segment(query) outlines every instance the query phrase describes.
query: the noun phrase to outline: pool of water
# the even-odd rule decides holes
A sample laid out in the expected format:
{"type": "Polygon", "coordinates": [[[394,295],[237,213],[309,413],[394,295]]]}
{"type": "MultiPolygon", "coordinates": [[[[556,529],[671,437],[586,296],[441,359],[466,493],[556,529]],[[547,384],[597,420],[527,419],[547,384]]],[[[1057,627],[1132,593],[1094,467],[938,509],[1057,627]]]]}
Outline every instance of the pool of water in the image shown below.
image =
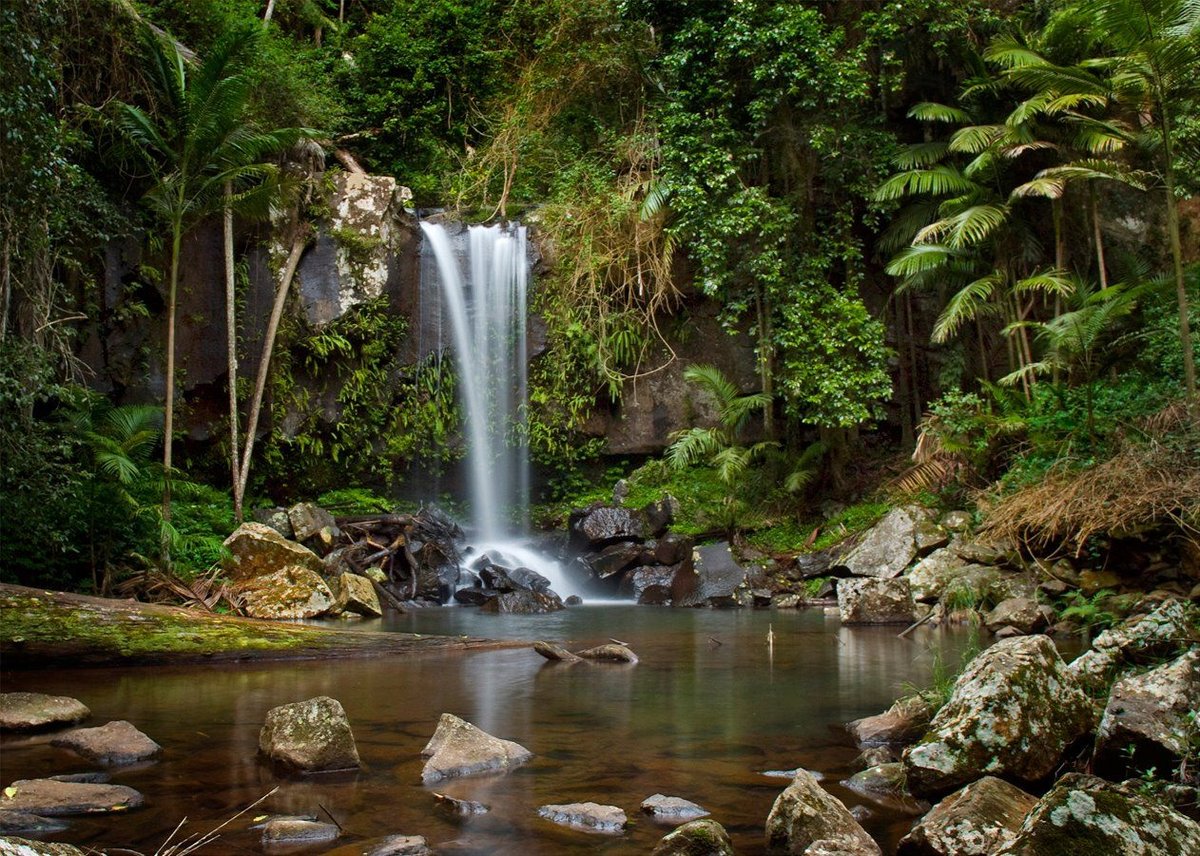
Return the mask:
{"type": "MultiPolygon", "coordinates": [[[[77,696],[94,712],[88,726],[126,718],[164,746],[161,758],[147,765],[113,770],[113,781],[143,791],[147,807],[119,816],[72,819],[70,830],[53,838],[96,847],[126,847],[152,854],[185,816],[188,832],[205,831],[277,786],[277,791],[202,853],[261,853],[250,817],[272,813],[332,815],[347,833],[340,843],[303,851],[319,852],[359,839],[400,833],[423,835],[443,852],[489,854],[646,854],[669,828],[638,814],[639,802],[654,793],[681,796],[702,805],[730,831],[739,855],[764,852],[764,820],[786,781],[761,774],[800,766],[825,774],[828,787],[849,805],[864,804],[874,812],[863,825],[888,848],[912,822],[836,785],[856,769],[856,751],[840,726],[844,721],[882,711],[907,685],[927,682],[936,652],[953,662],[968,635],[922,629],[901,640],[896,627],[842,627],[833,611],[690,610],[591,604],[544,616],[494,616],[463,608],[432,609],[360,624],[365,629],[557,641],[577,649],[614,638],[627,642],[642,658],[639,664],[549,663],[527,648],[375,659],[211,666],[4,672],[2,689],[77,696]],[[256,758],[258,733],[268,708],[319,695],[335,697],[347,710],[365,767],[357,775],[280,778],[256,758]],[[422,749],[443,712],[453,712],[497,736],[518,741],[536,754],[529,764],[504,776],[455,780],[428,788],[421,785],[422,749]],[[620,805],[634,823],[619,837],[565,830],[535,816],[538,805],[582,801],[620,805]],[[491,813],[461,823],[436,813],[434,791],[488,804],[491,813]]],[[[48,737],[5,737],[0,745],[3,782],[90,769],[73,754],[50,746],[48,737]]]]}

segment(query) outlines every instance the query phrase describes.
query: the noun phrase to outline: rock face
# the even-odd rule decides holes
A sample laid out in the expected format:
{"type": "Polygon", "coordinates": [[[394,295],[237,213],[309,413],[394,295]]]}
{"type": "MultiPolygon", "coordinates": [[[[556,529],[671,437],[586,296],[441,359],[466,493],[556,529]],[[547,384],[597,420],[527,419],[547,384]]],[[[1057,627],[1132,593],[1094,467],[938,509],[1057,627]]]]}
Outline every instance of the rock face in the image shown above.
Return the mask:
{"type": "Polygon", "coordinates": [[[92,762],[107,765],[120,765],[134,763],[148,759],[159,753],[162,747],[127,721],[114,721],[100,727],[73,730],[54,739],[52,745],[73,751],[92,762]]]}
{"type": "Polygon", "coordinates": [[[64,696],[53,696],[37,693],[0,693],[0,730],[36,730],[53,728],[81,721],[90,716],[90,710],[76,699],[64,696]]]}
{"type": "Polygon", "coordinates": [[[1160,803],[1146,799],[1121,786],[1085,774],[1068,774],[1059,780],[1027,816],[1015,838],[1000,854],[1006,856],[1185,856],[1200,853],[1200,824],[1160,803]]]}
{"type": "Polygon", "coordinates": [[[624,829],[628,822],[625,812],[616,806],[602,805],[592,802],[569,804],[552,804],[540,806],[536,811],[539,816],[556,823],[590,831],[609,833],[619,833],[624,829]]]}
{"type": "Polygon", "coordinates": [[[241,580],[235,586],[242,599],[245,614],[253,618],[280,620],[303,619],[318,617],[333,610],[336,600],[325,580],[316,572],[298,565],[289,565],[269,574],[241,580]]]}
{"type": "Polygon", "coordinates": [[[841,580],[837,586],[838,606],[842,624],[883,624],[896,623],[907,624],[913,622],[914,606],[908,579],[878,579],[862,578],[841,580]]]}
{"type": "Polygon", "coordinates": [[[369,617],[380,617],[382,613],[377,594],[370,579],[356,574],[342,573],[338,579],[338,592],[333,609],[336,612],[349,612],[369,617]]]}
{"type": "Polygon", "coordinates": [[[1037,783],[1053,771],[1067,746],[1090,731],[1095,721],[1092,702],[1073,679],[1051,641],[1043,635],[1002,640],[978,655],[959,676],[951,697],[934,718],[924,739],[903,754],[910,791],[919,796],[947,793],[986,774],[1037,783]]]}
{"type": "Polygon", "coordinates": [[[711,813],[695,803],[679,797],[655,794],[642,801],[640,807],[642,811],[657,820],[671,822],[683,822],[708,815],[711,813]]]}
{"type": "Polygon", "coordinates": [[[768,852],[776,854],[802,854],[816,852],[854,854],[880,856],[880,848],[861,827],[842,803],[822,789],[816,779],[806,771],[798,769],[792,784],[775,800],[767,820],[766,831],[768,852]]]}
{"type": "Polygon", "coordinates": [[[10,811],[19,811],[46,817],[66,816],[117,812],[139,807],[144,803],[141,793],[129,787],[118,785],[69,782],[48,779],[17,780],[8,787],[0,801],[0,807],[10,811]],[[9,795],[10,789],[16,792],[9,795]]]}
{"type": "Polygon", "coordinates": [[[693,820],[681,826],[663,837],[652,852],[652,856],[735,856],[732,842],[723,826],[712,819],[693,820]]]}
{"type": "Polygon", "coordinates": [[[898,700],[884,713],[849,722],[846,727],[860,746],[906,745],[924,734],[934,714],[933,706],[919,694],[898,700]]]}
{"type": "Polygon", "coordinates": [[[1133,675],[1120,680],[1113,686],[1096,735],[1095,759],[1097,770],[1125,773],[1128,762],[1138,771],[1154,766],[1161,770],[1170,769],[1188,751],[1189,743],[1200,737],[1200,723],[1191,719],[1200,708],[1200,649],[1194,648],[1180,658],[1143,674],[1133,675]],[[1128,747],[1133,747],[1131,760],[1128,747]]]}
{"type": "Polygon", "coordinates": [[[1188,638],[1190,634],[1189,624],[1196,608],[1177,600],[1165,602],[1146,616],[1133,617],[1102,633],[1093,641],[1092,648],[1070,663],[1070,669],[1078,679],[1091,689],[1102,689],[1123,666],[1147,662],[1173,653],[1179,648],[1179,640],[1188,638]]]}
{"type": "Polygon", "coordinates": [[[1003,780],[988,775],[943,799],[914,826],[912,831],[899,842],[897,856],[992,856],[1014,839],[1024,819],[1037,803],[1037,799],[1003,780]]]}
{"type": "Polygon", "coordinates": [[[443,713],[433,736],[420,753],[428,758],[422,773],[422,781],[427,784],[447,779],[509,770],[522,764],[533,757],[533,753],[515,742],[494,737],[453,714],[443,713]]]}
{"type": "Polygon", "coordinates": [[[284,567],[295,566],[305,568],[319,575],[323,569],[321,558],[301,544],[288,540],[270,526],[259,523],[244,523],[225,540],[224,545],[232,555],[223,562],[223,568],[227,576],[234,582],[274,573],[284,567]]]}
{"type": "Polygon", "coordinates": [[[851,575],[890,579],[900,575],[917,554],[915,532],[919,522],[926,520],[923,510],[907,507],[894,509],[869,530],[863,541],[839,562],[851,575]]]}
{"type": "Polygon", "coordinates": [[[353,735],[344,710],[339,702],[331,698],[323,696],[274,708],[267,712],[266,722],[260,732],[259,747],[263,755],[288,768],[308,773],[358,769],[360,761],[353,735]]]}

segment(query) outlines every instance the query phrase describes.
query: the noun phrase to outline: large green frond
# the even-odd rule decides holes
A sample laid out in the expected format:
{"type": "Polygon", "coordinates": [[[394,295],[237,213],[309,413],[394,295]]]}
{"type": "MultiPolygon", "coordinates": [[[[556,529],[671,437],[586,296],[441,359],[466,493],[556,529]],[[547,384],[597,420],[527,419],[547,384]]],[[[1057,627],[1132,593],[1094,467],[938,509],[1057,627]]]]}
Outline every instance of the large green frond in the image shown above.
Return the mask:
{"type": "Polygon", "coordinates": [[[1003,277],[997,272],[971,282],[953,295],[934,326],[932,338],[935,343],[944,343],[954,336],[962,325],[982,316],[986,312],[987,302],[1003,284],[1003,277]]]}
{"type": "Polygon", "coordinates": [[[932,102],[923,102],[915,105],[908,112],[908,117],[924,121],[965,124],[971,122],[970,114],[960,108],[932,102]]]}
{"type": "Polygon", "coordinates": [[[973,190],[976,185],[956,168],[949,165],[940,165],[927,169],[915,169],[899,173],[887,179],[875,193],[875,198],[880,201],[899,199],[908,196],[925,194],[938,195],[963,194],[973,190]]]}

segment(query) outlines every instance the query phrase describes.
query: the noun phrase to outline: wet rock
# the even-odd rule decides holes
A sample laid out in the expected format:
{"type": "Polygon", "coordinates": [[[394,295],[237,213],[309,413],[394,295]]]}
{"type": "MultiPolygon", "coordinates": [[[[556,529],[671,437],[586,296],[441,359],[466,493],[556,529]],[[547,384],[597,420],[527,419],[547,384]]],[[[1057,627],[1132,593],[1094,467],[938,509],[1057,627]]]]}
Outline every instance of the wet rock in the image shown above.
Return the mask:
{"type": "Polygon", "coordinates": [[[1014,628],[1022,634],[1030,634],[1047,627],[1047,620],[1037,603],[1030,598],[1018,597],[1002,601],[985,616],[985,626],[994,633],[1007,626],[1014,628]]]}
{"type": "Polygon", "coordinates": [[[653,585],[645,588],[639,596],[636,602],[640,605],[661,606],[666,606],[672,604],[672,588],[665,586],[653,585]]]}
{"type": "Polygon", "coordinates": [[[641,541],[645,535],[644,521],[641,514],[625,508],[597,504],[585,509],[573,511],[569,523],[571,547],[578,551],[596,551],[617,541],[641,541]]]}
{"type": "Polygon", "coordinates": [[[908,579],[897,579],[850,578],[842,580],[837,587],[839,613],[843,624],[865,624],[912,623],[914,616],[914,606],[908,579]]]}
{"type": "Polygon", "coordinates": [[[554,643],[546,641],[536,641],[533,647],[536,652],[543,657],[551,661],[570,662],[579,662],[582,658],[572,653],[563,647],[554,643]]]}
{"type": "Polygon", "coordinates": [[[344,573],[338,579],[338,592],[333,610],[337,612],[348,612],[369,617],[380,617],[383,613],[372,581],[365,577],[356,574],[344,573]]]}
{"type": "Polygon", "coordinates": [[[1200,744],[1200,722],[1195,721],[1196,711],[1200,710],[1200,647],[1194,649],[1172,662],[1146,672],[1121,679],[1114,684],[1097,731],[1095,751],[1095,768],[1101,772],[1134,772],[1152,767],[1162,770],[1173,769],[1192,747],[1200,744]]]}
{"type": "Polygon", "coordinates": [[[1045,778],[1056,768],[1065,749],[1092,729],[1095,719],[1094,705],[1070,674],[1051,641],[1043,635],[1001,640],[977,656],[958,677],[950,700],[938,711],[922,741],[904,752],[904,762],[910,791],[919,796],[947,793],[987,774],[1033,783],[1045,778]]]}
{"type": "Polygon", "coordinates": [[[64,696],[54,696],[38,693],[17,692],[13,693],[0,693],[0,731],[29,731],[53,728],[76,723],[90,717],[90,710],[76,699],[64,696]]]}
{"type": "Polygon", "coordinates": [[[686,562],[676,573],[672,586],[672,601],[675,606],[682,607],[710,606],[713,600],[733,598],[746,581],[747,572],[734,558],[730,547],[725,541],[717,544],[701,547],[695,550],[690,574],[686,562]]]}
{"type": "MultiPolygon", "coordinates": [[[[68,827],[68,823],[52,818],[48,818],[22,811],[16,811],[0,808],[0,834],[5,835],[17,833],[44,835],[62,831],[68,827]]],[[[4,852],[0,845],[0,853],[4,852]]]]}
{"type": "Polygon", "coordinates": [[[17,780],[5,789],[0,801],[0,808],[48,817],[109,813],[140,807],[144,801],[142,795],[134,789],[122,785],[64,782],[48,779],[17,780]]]}
{"type": "Polygon", "coordinates": [[[645,531],[654,538],[663,535],[678,516],[682,507],[678,500],[670,494],[665,494],[657,501],[649,503],[642,508],[642,516],[645,522],[645,531]]]}
{"type": "Polygon", "coordinates": [[[442,812],[457,817],[479,816],[490,812],[490,807],[479,802],[459,799],[441,793],[434,793],[435,807],[442,812]]]}
{"type": "Polygon", "coordinates": [[[1126,665],[1143,664],[1171,656],[1179,651],[1182,640],[1190,637],[1190,626],[1196,614],[1194,606],[1178,600],[1172,600],[1162,604],[1144,617],[1133,617],[1102,633],[1093,641],[1092,648],[1075,659],[1070,665],[1071,672],[1090,689],[1101,690],[1126,665]]]}
{"type": "Polygon", "coordinates": [[[1142,797],[1133,791],[1092,776],[1073,773],[1062,777],[1029,813],[1013,841],[1000,851],[1000,856],[1049,856],[1095,854],[1106,856],[1192,856],[1200,851],[1200,824],[1159,802],[1142,797]]]}
{"type": "Polygon", "coordinates": [[[772,601],[772,607],[779,609],[793,609],[798,608],[804,604],[804,598],[798,594],[781,594],[773,596],[772,601]]]}
{"type": "Polygon", "coordinates": [[[698,818],[711,814],[707,810],[695,803],[679,797],[655,794],[642,801],[640,807],[643,813],[647,814],[660,821],[681,822],[698,818]]]}
{"type": "Polygon", "coordinates": [[[564,600],[564,604],[568,606],[577,606],[582,604],[583,602],[582,598],[578,595],[570,595],[564,600]]]}
{"type": "Polygon", "coordinates": [[[250,578],[244,578],[233,585],[241,599],[246,615],[255,618],[275,620],[309,619],[333,612],[336,600],[327,583],[318,573],[298,565],[288,565],[274,572],[250,578]]]}
{"type": "Polygon", "coordinates": [[[607,643],[574,653],[582,659],[634,664],[639,662],[637,655],[625,645],[614,643],[607,643]]]}
{"type": "Polygon", "coordinates": [[[860,746],[904,745],[912,742],[925,733],[934,714],[933,705],[919,694],[898,700],[884,713],[855,720],[847,724],[847,728],[860,746]]]}
{"type": "Polygon", "coordinates": [[[835,567],[835,559],[840,553],[840,547],[835,547],[824,550],[799,554],[792,561],[785,573],[788,578],[794,580],[804,580],[826,576],[836,572],[846,575],[845,568],[835,567]]]}
{"type": "Polygon", "coordinates": [[[694,547],[694,542],[692,538],[674,533],[668,533],[658,539],[654,547],[654,563],[665,566],[674,566],[691,557],[694,547]]]}
{"type": "Polygon", "coordinates": [[[992,856],[1014,839],[1024,819],[1037,803],[1037,798],[998,778],[986,776],[942,800],[914,826],[912,831],[900,841],[896,856],[992,856]]]}
{"type": "Polygon", "coordinates": [[[963,532],[970,528],[972,521],[972,517],[970,513],[962,510],[953,510],[945,513],[939,518],[938,523],[943,528],[952,532],[963,532]]]}
{"type": "Polygon", "coordinates": [[[280,507],[256,509],[251,512],[251,517],[253,521],[270,527],[287,539],[293,538],[294,534],[287,509],[280,507]]]}
{"type": "Polygon", "coordinates": [[[797,770],[792,783],[774,802],[766,823],[767,848],[769,853],[788,854],[840,853],[867,856],[881,856],[880,848],[863,829],[841,802],[825,791],[812,775],[803,770],[797,770]]]}
{"type": "Polygon", "coordinates": [[[454,595],[454,599],[459,603],[466,606],[481,606],[487,602],[499,596],[499,592],[493,589],[487,589],[475,587],[458,589],[454,595]]]}
{"type": "Polygon", "coordinates": [[[298,819],[278,819],[265,824],[262,831],[261,840],[266,845],[328,842],[337,839],[340,834],[339,828],[334,824],[298,819]]]}
{"type": "Polygon", "coordinates": [[[669,597],[673,580],[678,568],[674,566],[651,565],[639,567],[627,573],[623,578],[618,590],[621,595],[640,601],[648,590],[654,588],[661,590],[669,597]]]}
{"type": "Polygon", "coordinates": [[[734,856],[735,851],[728,834],[722,825],[712,819],[702,819],[689,822],[677,828],[663,837],[652,852],[652,856],[734,856]]]}
{"type": "Polygon", "coordinates": [[[356,769],[361,765],[352,731],[342,705],[335,699],[322,696],[304,701],[280,706],[269,710],[259,736],[259,749],[262,754],[273,761],[293,770],[310,773],[356,769]]]}
{"type": "Polygon", "coordinates": [[[425,837],[417,835],[392,835],[384,838],[368,847],[362,848],[362,856],[433,856],[434,852],[427,844],[425,837]]]}
{"type": "Polygon", "coordinates": [[[124,765],[149,759],[161,751],[161,746],[127,721],[112,721],[101,727],[72,730],[52,740],[52,745],[70,750],[92,762],[107,765],[124,765]]]}
{"type": "Polygon", "coordinates": [[[558,824],[595,832],[616,833],[623,831],[628,822],[625,812],[616,806],[602,805],[592,802],[543,805],[537,809],[537,815],[558,824]]]}
{"type": "Polygon", "coordinates": [[[915,530],[918,524],[926,518],[922,510],[911,507],[894,508],[869,531],[860,543],[837,563],[854,576],[888,579],[898,577],[916,556],[915,530]]]}
{"type": "Polygon", "coordinates": [[[907,794],[904,769],[900,762],[887,762],[866,769],[841,782],[844,787],[859,794],[886,805],[896,810],[919,814],[925,809],[907,794]]]}
{"type": "Polygon", "coordinates": [[[518,567],[507,572],[508,578],[517,589],[543,593],[550,592],[551,581],[543,575],[529,568],[523,567],[518,567]]]}
{"type": "Polygon", "coordinates": [[[950,543],[950,533],[944,528],[928,519],[924,519],[917,522],[914,532],[914,539],[917,555],[922,556],[928,555],[935,550],[945,547],[950,543]]]}
{"type": "Polygon", "coordinates": [[[506,771],[522,764],[533,757],[533,753],[515,742],[494,737],[453,714],[443,713],[435,733],[420,754],[428,758],[422,773],[422,781],[427,784],[450,778],[455,778],[487,773],[506,771]]]}
{"type": "Polygon", "coordinates": [[[546,593],[527,590],[517,590],[502,593],[485,601],[480,607],[480,612],[504,614],[543,614],[564,609],[563,601],[554,592],[546,593]]]}
{"type": "Polygon", "coordinates": [[[56,843],[31,840],[17,837],[5,836],[0,838],[0,856],[85,856],[85,851],[67,843],[56,843]]]}
{"type": "Polygon", "coordinates": [[[111,780],[111,774],[107,772],[95,771],[82,773],[62,774],[46,777],[54,781],[96,784],[108,784],[111,780]]]}
{"type": "Polygon", "coordinates": [[[1081,591],[1085,596],[1090,597],[1103,590],[1119,588],[1122,584],[1122,578],[1111,570],[1101,570],[1085,569],[1078,574],[1078,585],[1081,591]]]}
{"type": "Polygon", "coordinates": [[[231,555],[221,563],[227,577],[234,582],[273,574],[287,567],[302,567],[318,575],[325,569],[322,560],[316,553],[300,544],[286,539],[271,527],[258,523],[244,523],[223,542],[231,555]]]}
{"type": "Polygon", "coordinates": [[[593,576],[597,579],[606,579],[634,566],[641,561],[643,549],[641,545],[635,542],[622,542],[607,546],[595,554],[586,557],[585,561],[590,568],[593,576]]]}

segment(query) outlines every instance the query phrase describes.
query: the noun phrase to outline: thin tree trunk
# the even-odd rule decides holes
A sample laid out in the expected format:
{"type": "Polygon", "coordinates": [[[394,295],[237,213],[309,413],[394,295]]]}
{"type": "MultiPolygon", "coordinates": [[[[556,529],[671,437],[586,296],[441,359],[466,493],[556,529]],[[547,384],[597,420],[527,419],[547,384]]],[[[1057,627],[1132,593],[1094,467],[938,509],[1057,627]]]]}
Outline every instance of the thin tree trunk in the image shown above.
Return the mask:
{"type": "Polygon", "coordinates": [[[773,387],[772,350],[770,340],[770,331],[769,311],[760,285],[755,294],[757,315],[759,360],[762,390],[767,399],[763,407],[763,420],[764,434],[768,440],[775,440],[775,429],[773,407],[773,387]]]}
{"type": "Polygon", "coordinates": [[[263,343],[263,350],[259,365],[253,397],[251,401],[241,467],[235,494],[235,505],[243,502],[263,397],[275,340],[282,314],[294,275],[308,238],[307,231],[301,227],[301,231],[296,235],[289,256],[282,272],[274,303],[263,343]]]}
{"type": "Polygon", "coordinates": [[[235,519],[239,525],[243,519],[242,501],[237,488],[240,481],[237,393],[237,341],[235,297],[236,287],[234,265],[232,193],[232,184],[226,181],[224,189],[225,203],[224,214],[224,235],[226,302],[227,364],[229,402],[231,483],[233,495],[235,519]]]}
{"type": "Polygon", "coordinates": [[[911,381],[909,375],[909,363],[906,357],[905,348],[907,335],[901,309],[901,300],[897,299],[894,303],[893,321],[895,332],[897,351],[901,356],[898,362],[899,406],[903,448],[910,449],[915,446],[914,422],[913,417],[911,381]]]}
{"type": "MultiPolygon", "coordinates": [[[[171,268],[168,290],[163,444],[163,481],[162,520],[168,524],[171,519],[171,490],[174,419],[175,324],[179,260],[181,250],[182,224],[177,221],[172,228],[171,268]]],[[[170,548],[169,539],[164,528],[161,534],[161,563],[164,570],[170,565],[170,548]]]]}
{"type": "Polygon", "coordinates": [[[904,300],[905,304],[907,338],[912,412],[912,419],[914,426],[919,425],[922,417],[922,405],[918,375],[914,312],[911,291],[906,291],[904,300]]]}
{"type": "Polygon", "coordinates": [[[1179,326],[1183,360],[1184,382],[1189,412],[1195,412],[1197,404],[1197,393],[1194,358],[1189,313],[1189,304],[1183,267],[1180,232],[1177,204],[1174,194],[1174,177],[1171,162],[1172,155],[1168,144],[1167,151],[1167,167],[1164,174],[1166,187],[1167,211],[1167,224],[1176,288],[1179,313],[1179,326]]]}
{"type": "Polygon", "coordinates": [[[264,27],[271,20],[275,4],[275,0],[268,0],[267,6],[263,17],[264,27]]]}
{"type": "Polygon", "coordinates": [[[1102,290],[1108,287],[1105,253],[1095,188],[1089,184],[1089,190],[1092,220],[1099,281],[1102,290]]]}

